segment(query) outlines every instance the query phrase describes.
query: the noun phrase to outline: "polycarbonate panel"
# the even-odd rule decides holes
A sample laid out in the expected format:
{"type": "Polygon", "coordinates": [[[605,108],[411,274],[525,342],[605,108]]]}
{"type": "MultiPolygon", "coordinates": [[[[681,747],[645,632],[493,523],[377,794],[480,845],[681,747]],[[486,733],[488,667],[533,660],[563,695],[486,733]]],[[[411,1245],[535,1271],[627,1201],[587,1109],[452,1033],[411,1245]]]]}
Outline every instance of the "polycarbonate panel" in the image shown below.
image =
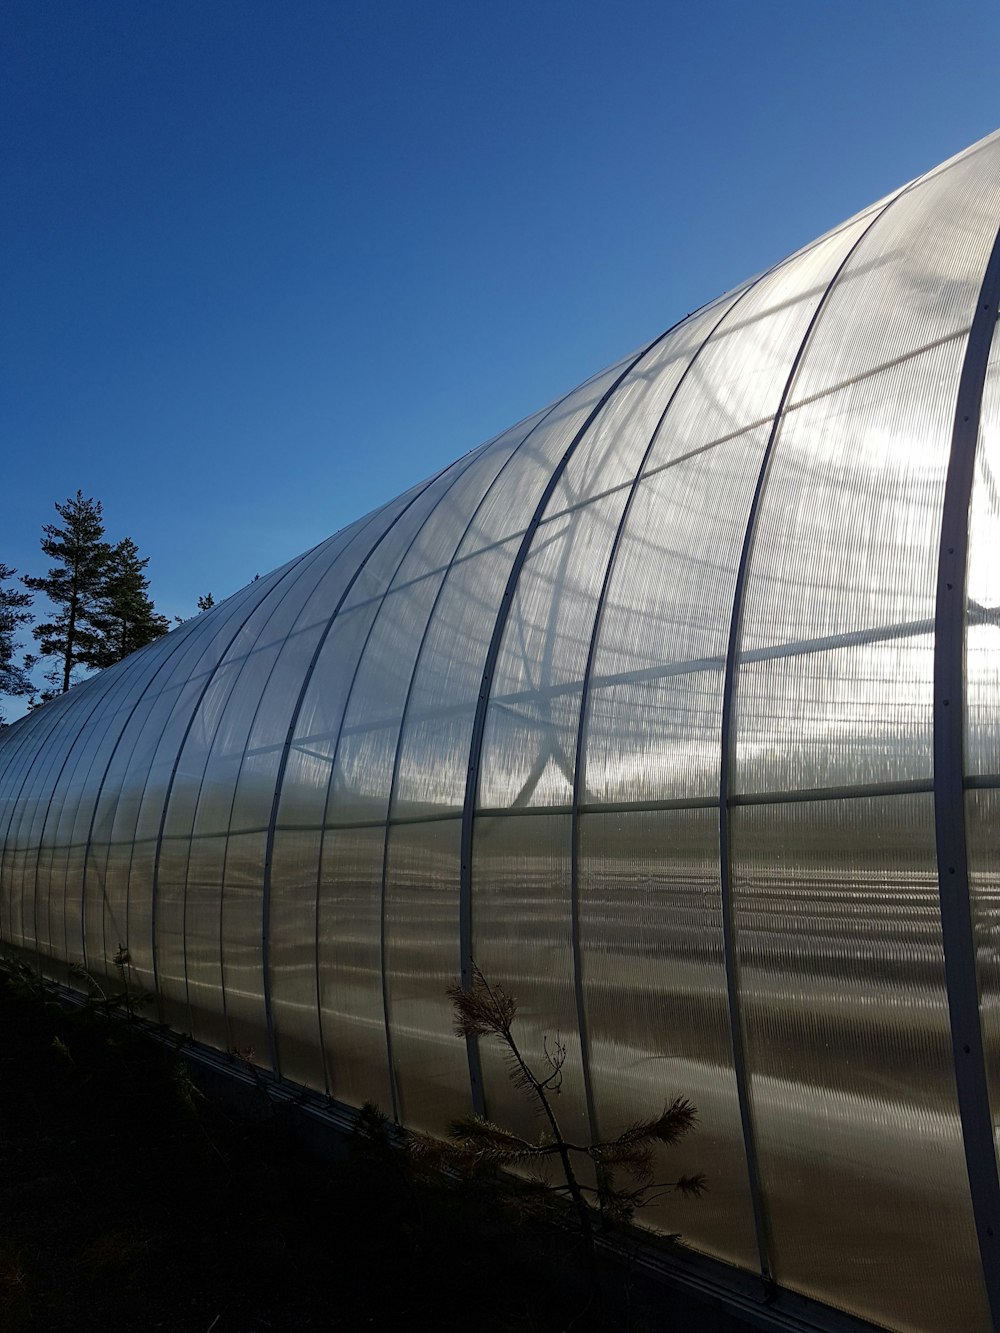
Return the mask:
{"type": "Polygon", "coordinates": [[[754,486],[770,426],[766,424],[643,478],[637,488],[604,601],[587,701],[583,772],[584,801],[613,803],[714,796],[718,793],[723,679],[736,573],[754,486]],[[730,497],[724,508],[715,499],[723,490],[730,497]]]}
{"type": "Polygon", "coordinates": [[[621,363],[584,385],[556,407],[518,449],[510,467],[505,468],[477,512],[461,544],[434,610],[417,665],[400,742],[394,812],[409,817],[446,814],[463,808],[472,729],[487,654],[506,584],[527,528],[553,471],[623,369],[621,363]]]}
{"type": "Polygon", "coordinates": [[[417,664],[399,744],[398,779],[391,809],[394,815],[410,817],[456,813],[462,810],[465,796],[472,731],[485,662],[503,592],[522,537],[518,535],[471,557],[458,559],[450,569],[434,610],[417,664]]]}
{"type": "Polygon", "coordinates": [[[4,797],[2,854],[0,858],[0,902],[2,906],[0,929],[3,939],[14,945],[22,939],[20,893],[15,891],[15,878],[19,863],[20,827],[27,804],[25,794],[33,767],[41,753],[45,752],[50,737],[58,728],[62,715],[60,710],[54,707],[28,716],[3,734],[4,746],[4,764],[2,776],[4,797]]]}
{"type": "Polygon", "coordinates": [[[640,1224],[681,1236],[685,1244],[751,1270],[758,1265],[731,1042],[723,951],[717,808],[581,815],[579,827],[581,969],[594,1103],[600,1137],[612,1137],[632,1122],[654,1116],[675,1096],[685,1096],[697,1107],[697,1129],[675,1146],[657,1153],[656,1179],[668,1180],[702,1171],[708,1178],[707,1192],[697,1200],[671,1194],[636,1215],[640,1224]]]}
{"type": "Polygon", "coordinates": [[[976,953],[983,1041],[995,1142],[1000,1153],[1000,788],[967,790],[965,798],[970,901],[976,953]]]}
{"type": "Polygon", "coordinates": [[[696,311],[654,345],[627,375],[571,457],[554,490],[545,515],[552,517],[579,503],[593,500],[607,491],[630,487],[668,402],[701,345],[724,314],[744,292],[744,285],[696,311]]]}
{"type": "Polygon", "coordinates": [[[799,347],[836,271],[870,222],[860,218],[761,278],[724,318],[698,356],[666,414],[627,515],[600,618],[588,707],[584,777],[587,802],[619,802],[709,795],[717,789],[722,683],[736,573],[753,494],[767,441],[799,347]]]}
{"type": "Polygon", "coordinates": [[[329,1091],[333,1097],[355,1107],[371,1100],[388,1114],[392,1110],[382,984],[381,937],[382,870],[385,845],[385,828],[327,829],[323,839],[319,873],[318,928],[319,995],[323,1053],[329,1091]]]}
{"type": "Polygon", "coordinates": [[[967,579],[967,621],[965,661],[967,682],[966,711],[966,772],[973,774],[1000,774],[1000,739],[998,723],[1000,716],[1000,560],[996,557],[1000,549],[1000,325],[994,333],[984,388],[970,515],[967,579]]]}
{"type": "Polygon", "coordinates": [[[241,1052],[260,1066],[270,1066],[267,1027],[265,1015],[262,948],[262,913],[261,890],[265,858],[266,832],[229,835],[226,844],[221,921],[222,975],[230,1048],[241,1052]]]}
{"type": "MultiPolygon", "coordinates": [[[[785,414],[769,468],[747,583],[737,687],[735,792],[771,792],[929,778],[932,766],[933,631],[941,509],[965,339],[954,339],[785,414]]],[[[823,356],[825,320],[805,357],[823,356]]]]}
{"type": "Polygon", "coordinates": [[[672,403],[660,430],[644,472],[648,473],[693,451],[724,440],[774,418],[786,387],[789,373],[815,314],[840,267],[872,223],[870,217],[856,219],[761,277],[729,311],[703,347],[672,403]]]}
{"type": "Polygon", "coordinates": [[[340,822],[387,818],[392,787],[395,777],[403,713],[413,687],[416,665],[424,649],[431,618],[439,602],[451,561],[469,535],[517,449],[548,414],[544,413],[501,439],[495,452],[496,472],[468,513],[463,506],[439,505],[434,517],[440,513],[441,521],[426,526],[385,600],[351,693],[337,740],[326,820],[340,822]]]}
{"type": "Polygon", "coordinates": [[[989,1327],[956,1102],[939,911],[933,797],[929,794],[741,806],[732,811],[733,915],[761,1178],[770,1221],[776,1280],[874,1322],[927,1333],[989,1327]]]}
{"type": "Polygon", "coordinates": [[[581,691],[597,602],[626,496],[619,491],[540,525],[520,575],[509,612],[494,675],[485,728],[478,795],[479,805],[486,807],[558,806],[572,801],[581,691]]]}
{"type": "Polygon", "coordinates": [[[394,1079],[399,1121],[416,1129],[443,1135],[450,1120],[471,1111],[468,1061],[465,1042],[455,1034],[453,1010],[445,989],[459,979],[461,967],[459,944],[459,880],[461,820],[452,819],[420,824],[402,824],[390,828],[387,852],[385,911],[385,977],[394,1079]]]}
{"type": "MultiPolygon", "coordinates": [[[[336,665],[337,689],[331,690],[325,650],[306,686],[296,721],[283,782],[277,824],[319,827],[324,821],[331,775],[338,753],[345,712],[354,707],[376,676],[389,666],[402,676],[400,659],[413,641],[412,655],[420,638],[412,633],[416,613],[429,606],[468,519],[468,512],[492,481],[530,425],[518,427],[463,460],[427,492],[433,507],[401,556],[387,589],[379,590],[358,608],[358,622],[365,626],[350,664],[336,665]],[[400,634],[399,615],[407,616],[408,622],[400,634]]],[[[361,708],[362,718],[385,708],[384,693],[376,681],[374,698],[361,708]]],[[[390,779],[386,778],[380,816],[385,817],[390,779]]],[[[353,591],[344,606],[355,605],[353,591]]]]}
{"type": "Polygon", "coordinates": [[[995,137],[898,195],[867,234],[846,265],[824,309],[822,354],[810,355],[802,365],[790,401],[795,404],[866,375],[936,341],[968,331],[986,264],[995,237],[1000,206],[1000,140],[995,137]]]}
{"type": "Polygon", "coordinates": [[[225,1021],[222,995],[223,983],[221,956],[221,887],[226,870],[228,839],[222,836],[193,838],[184,844],[189,848],[183,891],[182,915],[186,997],[190,1010],[189,1029],[194,1037],[223,1050],[231,1046],[225,1021]]]}
{"type": "Polygon", "coordinates": [[[279,829],[272,848],[270,874],[271,889],[268,928],[271,1017],[279,1070],[284,1077],[325,1092],[326,1086],[319,1031],[316,962],[316,927],[318,878],[322,841],[322,829],[279,829]]]}
{"type": "MultiPolygon", "coordinates": [[[[562,1081],[555,1106],[563,1134],[577,1142],[590,1141],[575,992],[570,887],[570,815],[477,816],[474,825],[472,880],[472,955],[488,982],[499,984],[519,1002],[514,1035],[525,1058],[541,1080],[552,1072],[545,1050],[555,1058],[559,1042],[565,1047],[562,1081]]],[[[538,1104],[511,1082],[506,1048],[495,1038],[482,1038],[479,1042],[486,1116],[533,1142],[546,1130],[538,1104]]]]}

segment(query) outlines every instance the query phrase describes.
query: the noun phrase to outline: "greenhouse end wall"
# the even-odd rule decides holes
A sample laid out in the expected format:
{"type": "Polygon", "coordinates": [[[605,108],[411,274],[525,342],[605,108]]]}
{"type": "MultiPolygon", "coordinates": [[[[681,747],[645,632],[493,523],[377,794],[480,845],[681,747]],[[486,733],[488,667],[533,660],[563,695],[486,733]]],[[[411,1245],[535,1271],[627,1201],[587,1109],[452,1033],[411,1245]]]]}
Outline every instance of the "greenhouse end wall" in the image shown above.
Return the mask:
{"type": "Polygon", "coordinates": [[[900,1330],[987,1330],[1000,1320],[1000,1195],[994,1139],[1000,1107],[1000,824],[1000,345],[1000,136],[989,137],[693,315],[553,404],[199,617],[0,733],[0,940],[63,982],[73,965],[108,976],[121,948],[167,1024],[352,1106],[374,1100],[405,1125],[436,1133],[470,1108],[534,1134],[495,1048],[456,1039],[446,987],[476,964],[518,995],[525,1048],[558,1029],[567,1046],[562,1118],[573,1134],[612,1134],[681,1093],[699,1107],[699,1132],[669,1152],[669,1172],[706,1171],[704,1198],[670,1197],[642,1219],[705,1254],[872,1323],[900,1330]]]}

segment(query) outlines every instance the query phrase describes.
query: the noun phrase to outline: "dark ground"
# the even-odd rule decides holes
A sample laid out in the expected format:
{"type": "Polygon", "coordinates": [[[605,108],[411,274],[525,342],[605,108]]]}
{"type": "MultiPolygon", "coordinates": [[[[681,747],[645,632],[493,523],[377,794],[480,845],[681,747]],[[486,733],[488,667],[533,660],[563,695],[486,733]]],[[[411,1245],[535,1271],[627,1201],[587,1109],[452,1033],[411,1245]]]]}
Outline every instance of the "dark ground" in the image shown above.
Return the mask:
{"type": "Polygon", "coordinates": [[[692,1333],[738,1333],[746,1326],[663,1289],[614,1278],[613,1314],[584,1311],[586,1289],[572,1237],[550,1222],[526,1219],[494,1191],[413,1180],[393,1150],[358,1142],[338,1160],[319,1159],[302,1147],[286,1118],[264,1102],[260,1116],[243,1118],[197,1090],[181,1057],[116,1017],[66,1008],[36,985],[12,981],[0,971],[0,1328],[3,1333],[109,1333],[163,1329],[175,1333],[263,1333],[270,1330],[480,1330],[484,1333],[521,1333],[688,1330],[692,1333]]]}

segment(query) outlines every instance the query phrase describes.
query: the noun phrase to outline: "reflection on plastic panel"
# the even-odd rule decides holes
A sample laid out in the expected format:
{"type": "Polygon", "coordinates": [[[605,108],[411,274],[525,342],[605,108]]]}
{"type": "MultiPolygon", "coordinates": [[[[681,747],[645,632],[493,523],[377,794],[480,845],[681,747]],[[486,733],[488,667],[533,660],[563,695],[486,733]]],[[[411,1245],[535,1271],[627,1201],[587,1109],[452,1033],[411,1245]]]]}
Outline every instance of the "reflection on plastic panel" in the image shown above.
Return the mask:
{"type": "Polygon", "coordinates": [[[683,456],[772,420],[785,389],[789,372],[811,320],[840,264],[870,223],[864,219],[854,221],[761,278],[719,324],[691,368],[668,411],[645,469],[647,473],[683,456]]]}
{"type": "Polygon", "coordinates": [[[559,805],[571,802],[582,678],[600,589],[625,498],[622,490],[539,526],[518,580],[495,670],[485,729],[478,798],[482,807],[559,805]]]}
{"type": "MultiPolygon", "coordinates": [[[[442,499],[406,557],[383,602],[353,685],[336,741],[326,820],[339,823],[387,817],[403,710],[430,618],[448,569],[466,530],[517,446],[541,419],[534,418],[504,435],[442,499]]],[[[327,750],[321,750],[317,762],[324,761],[327,750]]]]}
{"type": "Polygon", "coordinates": [[[222,897],[221,938],[223,982],[230,1048],[244,1051],[251,1050],[256,1064],[269,1065],[267,1027],[264,1009],[261,945],[261,886],[263,877],[266,833],[232,834],[227,839],[224,892],[222,897]]]}
{"type": "Polygon", "coordinates": [[[895,200],[863,240],[843,271],[824,309],[822,349],[804,360],[790,400],[793,405],[856,379],[937,341],[968,330],[985,266],[995,236],[1000,205],[1000,140],[996,139],[931,175],[895,200]]]}
{"type": "Polygon", "coordinates": [[[996,559],[1000,546],[1000,325],[996,328],[985,382],[971,506],[967,576],[967,614],[966,669],[967,678],[966,743],[967,772],[974,774],[1000,774],[1000,736],[997,731],[1000,714],[1000,560],[996,559]]]}
{"type": "MultiPolygon", "coordinates": [[[[763,792],[929,778],[931,771],[934,596],[944,483],[964,341],[958,338],[785,414],[769,468],[747,586],[737,690],[736,791],[763,792]]],[[[805,357],[823,356],[825,320],[805,357]]]]}
{"type": "Polygon", "coordinates": [[[580,950],[594,1102],[600,1136],[613,1136],[632,1121],[654,1114],[674,1096],[686,1096],[698,1109],[697,1131],[658,1156],[656,1177],[667,1180],[702,1171],[708,1176],[708,1192],[695,1201],[673,1194],[637,1215],[638,1222],[669,1233],[680,1232],[686,1244],[752,1270],[757,1263],[730,1036],[722,945],[717,813],[716,809],[586,814],[580,817],[580,950]]]}
{"type": "Polygon", "coordinates": [[[553,471],[628,361],[599,375],[567,397],[521,445],[477,511],[446,578],[443,592],[436,604],[418,662],[400,744],[397,789],[393,809],[406,815],[443,814],[463,808],[472,730],[486,658],[506,584],[527,527],[553,471]]]}
{"type": "Polygon", "coordinates": [[[392,813],[403,816],[460,812],[464,800],[472,730],[485,660],[503,591],[521,539],[519,535],[452,566],[436,604],[417,666],[400,742],[399,775],[392,813]]]}
{"type": "MultiPolygon", "coordinates": [[[[588,1140],[589,1130],[575,999],[569,871],[571,820],[569,815],[475,817],[472,887],[472,955],[488,982],[500,985],[519,1002],[514,1035],[525,1058],[542,1079],[547,1075],[545,1048],[554,1053],[557,1040],[565,1045],[566,1055],[557,1110],[562,1132],[577,1142],[588,1140]]],[[[482,1038],[479,1043],[487,1117],[534,1142],[541,1131],[540,1109],[524,1091],[511,1086],[505,1048],[494,1038],[482,1038]]]]}
{"type": "Polygon", "coordinates": [[[930,1332],[988,1327],[955,1093],[938,898],[932,794],[738,807],[732,816],[734,916],[761,1175],[772,1229],[777,1281],[881,1324],[930,1332]]]}
{"type": "Polygon", "coordinates": [[[272,850],[270,911],[269,915],[271,1015],[279,1069],[284,1077],[325,1092],[327,1088],[322,1060],[317,999],[316,955],[317,869],[320,862],[322,829],[283,829],[275,839],[272,850]]]}
{"type": "Polygon", "coordinates": [[[546,519],[584,501],[595,499],[608,490],[630,486],[667,403],[699,347],[712,328],[745,290],[745,284],[690,315],[650,350],[626,376],[571,457],[548,503],[546,519]]]}
{"type": "Polygon", "coordinates": [[[388,1112],[391,1108],[381,970],[381,899],[385,830],[377,828],[329,830],[324,837],[318,909],[318,944],[320,1016],[328,1087],[332,1096],[354,1106],[370,1100],[388,1112]]]}
{"type": "Polygon", "coordinates": [[[386,954],[385,965],[390,1037],[400,1122],[431,1133],[442,1133],[453,1118],[471,1112],[468,1063],[465,1042],[454,1033],[452,1008],[444,992],[459,976],[459,857],[461,820],[451,819],[422,824],[399,825],[390,829],[387,853],[385,916],[386,954]]]}
{"type": "Polygon", "coordinates": [[[587,802],[617,802],[717,796],[722,705],[721,694],[735,577],[755,480],[769,428],[767,424],[641,480],[623,533],[604,604],[588,694],[583,788],[587,802]],[[726,506],[717,505],[715,496],[726,493],[726,506]]]}

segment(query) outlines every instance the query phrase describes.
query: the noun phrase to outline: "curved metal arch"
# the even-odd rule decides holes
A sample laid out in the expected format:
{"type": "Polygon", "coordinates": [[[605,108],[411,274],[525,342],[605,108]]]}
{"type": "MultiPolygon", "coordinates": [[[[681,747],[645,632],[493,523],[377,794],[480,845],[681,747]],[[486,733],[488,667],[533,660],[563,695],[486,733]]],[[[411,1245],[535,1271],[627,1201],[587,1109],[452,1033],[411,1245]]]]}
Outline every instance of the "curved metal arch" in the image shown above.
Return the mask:
{"type": "MultiPolygon", "coordinates": [[[[395,570],[370,624],[357,658],[345,698],[330,763],[330,771],[325,790],[324,810],[328,809],[348,710],[367,650],[387,598],[392,593],[395,580],[413,547],[440,505],[458,482],[480,458],[508,432],[504,432],[468,455],[466,465],[452,480],[439,498],[425,521],[415,533],[397,565],[395,570]]],[[[315,969],[317,1017],[321,1058],[327,1095],[331,1095],[323,1021],[319,951],[320,929],[320,898],[323,858],[327,830],[325,820],[320,832],[314,919],[315,969]]],[[[487,494],[498,476],[520,444],[513,446],[510,454],[499,465],[487,488],[487,494]]],[[[385,850],[383,846],[383,879],[385,863],[385,850]]],[[[458,541],[468,532],[468,523],[458,541]]],[[[380,910],[380,937],[382,931],[380,910]]]]}
{"type": "MultiPolygon", "coordinates": [[[[571,921],[574,986],[587,1110],[592,1136],[596,1131],[597,1120],[592,1083],[589,1038],[584,998],[580,938],[579,863],[580,812],[583,793],[584,766],[583,761],[587,708],[599,634],[603,623],[607,596],[618,553],[635,497],[645,474],[645,468],[672,405],[707,344],[729,316],[758,284],[783,265],[779,264],[759,275],[726,309],[698,345],[666,402],[639,463],[618,523],[598,597],[582,681],[574,763],[571,827],[571,921]]],[[[751,1178],[749,1188],[752,1196],[755,1183],[751,1178]]]]}
{"type": "Polygon", "coordinates": [[[451,464],[414,488],[412,496],[400,509],[380,534],[353,572],[341,594],[316,644],[293,707],[279,762],[266,838],[262,896],[262,918],[261,955],[264,1010],[271,1069],[277,1069],[277,1056],[274,1034],[270,987],[270,947],[269,932],[271,869],[277,816],[283,782],[295,729],[305,696],[319,657],[342,607],[368,562],[399,521],[428,489],[455,464],[451,464]]]}
{"type": "MultiPolygon", "coordinates": [[[[209,670],[196,699],[192,702],[188,719],[177,747],[164,793],[160,818],[155,844],[150,895],[151,957],[155,994],[160,998],[157,929],[157,911],[160,862],[167,815],[181,757],[202,703],[226,654],[263,600],[258,598],[253,604],[228,640],[214,667],[209,670]]],[[[268,596],[299,568],[315,551],[309,551],[288,566],[264,596],[268,596]]],[[[169,715],[161,731],[161,740],[169,721],[169,715]]]]}
{"type": "MultiPolygon", "coordinates": [[[[648,344],[632,358],[594,406],[557,463],[537,503],[510,568],[486,655],[473,725],[462,815],[460,877],[460,961],[462,986],[469,987],[472,982],[472,861],[476,796],[479,786],[486,718],[497,661],[519,577],[549,502],[570,460],[596,419],[621,385],[643,360],[696,312],[691,312],[648,344]]],[[[484,1114],[482,1074],[477,1039],[469,1036],[466,1040],[474,1108],[477,1114],[484,1114]]]]}
{"type": "Polygon", "coordinates": [[[921,181],[909,183],[875,212],[842,259],[817,304],[793,360],[774,417],[757,476],[738,565],[728,639],[723,688],[719,806],[720,860],[723,944],[726,968],[727,998],[733,1044],[740,1116],[752,1184],[751,1190],[762,1277],[767,1284],[773,1281],[772,1248],[770,1221],[761,1186],[753,1108],[750,1093],[739,981],[739,960],[736,945],[733,903],[730,813],[734,803],[731,790],[734,764],[733,725],[737,670],[746,589],[760,511],[771,460],[785,409],[803,358],[833,290],[853,255],[886,212],[921,181]]]}
{"type": "MultiPolygon", "coordinates": [[[[398,783],[405,726],[418,671],[434,617],[450,573],[454,567],[463,543],[504,472],[518,457],[522,448],[547,419],[575,393],[575,388],[558,399],[538,418],[511,452],[475,506],[455,547],[454,553],[444,573],[429,610],[414,660],[409,682],[401,710],[386,809],[385,833],[383,847],[379,912],[380,918],[380,937],[379,946],[383,1012],[388,1070],[388,1081],[394,1122],[399,1123],[399,1099],[396,1084],[389,1006],[386,966],[387,939],[386,934],[387,869],[392,807],[398,783]]],[[[471,1091],[473,1103],[478,1112],[481,1108],[481,1101],[477,1101],[477,1084],[472,1084],[471,1091]]]]}
{"type": "Polygon", "coordinates": [[[1000,235],[998,231],[984,274],[961,371],[943,503],[936,594],[934,657],[934,795],[940,907],[954,1068],[969,1186],[986,1288],[995,1327],[1000,1328],[1000,1188],[981,1021],[975,940],[970,899],[964,792],[966,683],[965,654],[969,520],[986,373],[1000,310],[1000,235]]]}

